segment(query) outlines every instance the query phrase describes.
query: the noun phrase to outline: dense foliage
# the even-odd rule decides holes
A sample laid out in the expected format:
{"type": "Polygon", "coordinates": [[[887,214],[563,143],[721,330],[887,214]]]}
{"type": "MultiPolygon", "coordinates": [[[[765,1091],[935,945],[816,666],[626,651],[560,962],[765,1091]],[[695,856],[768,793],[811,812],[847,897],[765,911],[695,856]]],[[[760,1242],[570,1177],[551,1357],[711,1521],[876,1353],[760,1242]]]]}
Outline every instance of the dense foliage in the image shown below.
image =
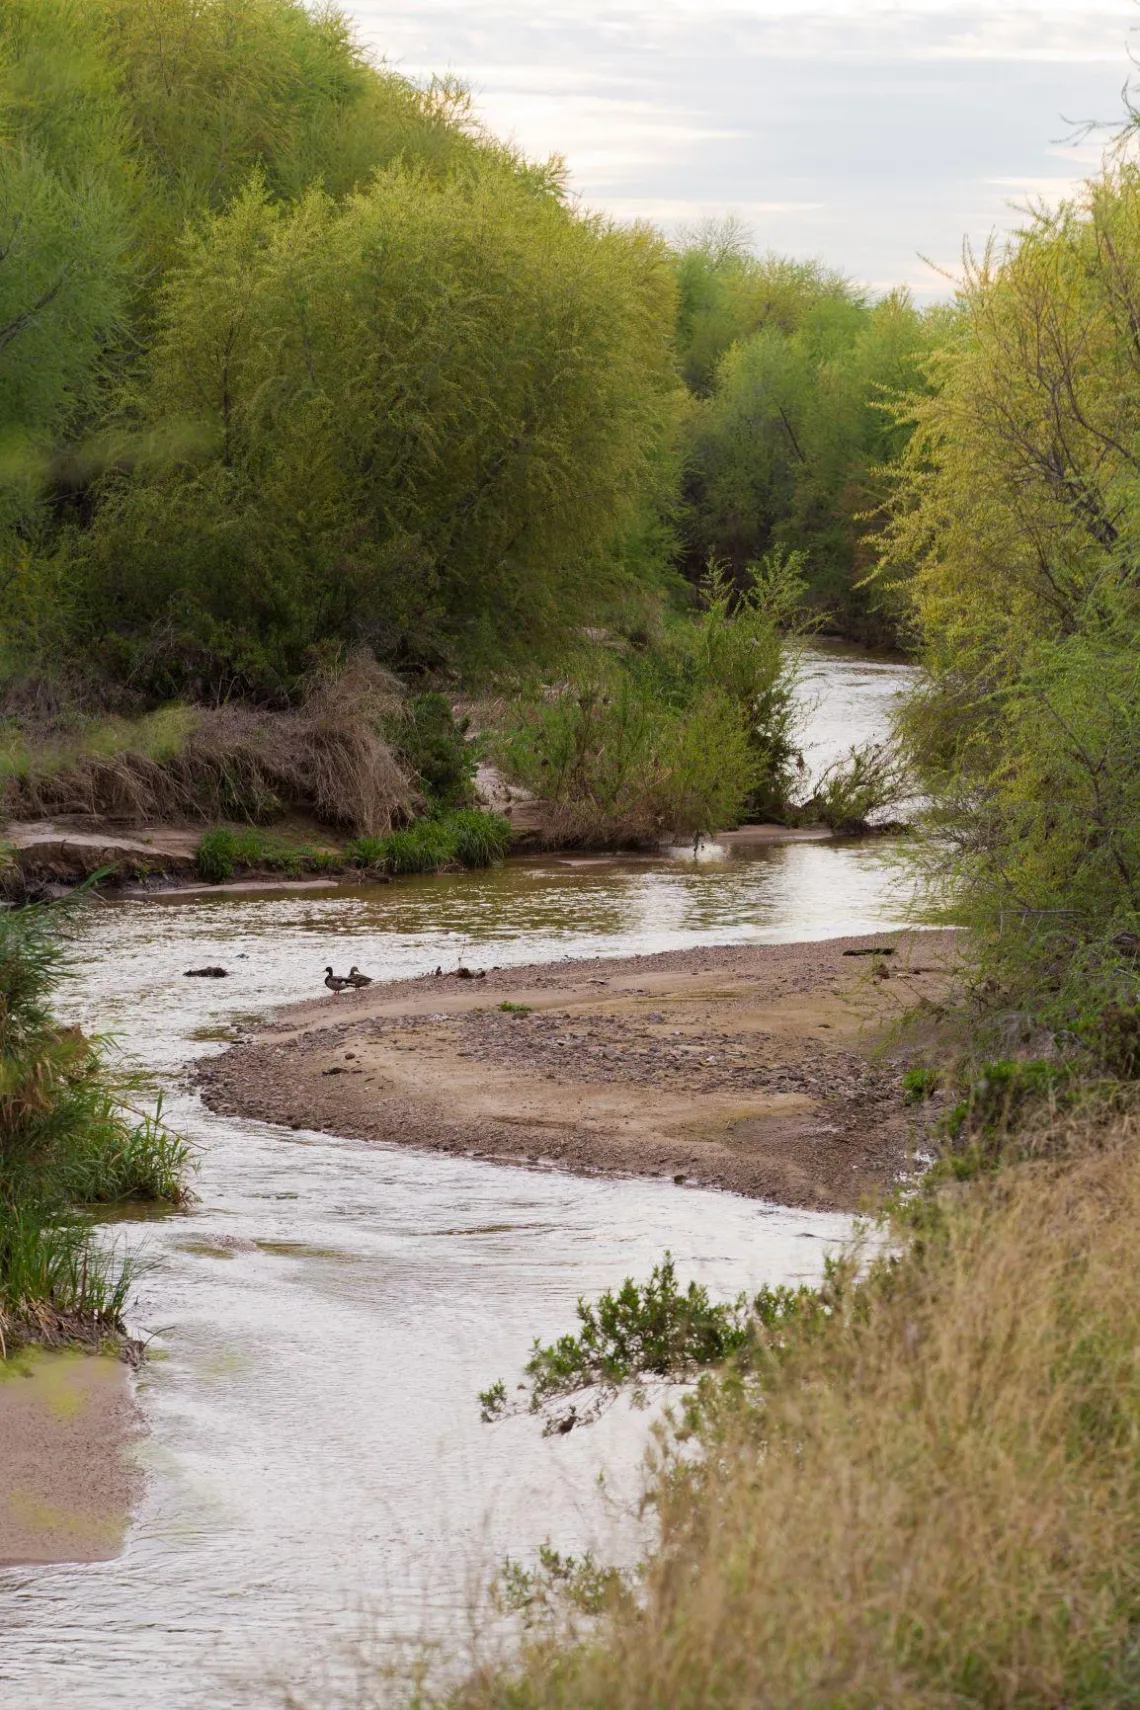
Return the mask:
{"type": "Polygon", "coordinates": [[[619,230],[570,206],[557,162],[535,167],[481,133],[460,90],[444,83],[421,89],[367,60],[337,10],[270,0],[11,0],[0,20],[0,446],[7,478],[1,521],[4,676],[60,668],[156,699],[176,694],[289,700],[301,675],[337,647],[362,644],[402,666],[473,662],[557,639],[629,577],[671,478],[677,386],[671,355],[675,289],[665,245],[645,230],[619,230]]]}
{"type": "Polygon", "coordinates": [[[982,257],[966,276],[959,332],[936,365],[937,390],[911,405],[916,432],[903,462],[889,547],[894,570],[919,565],[911,588],[926,650],[928,685],[907,716],[934,803],[934,819],[987,973],[1003,993],[1075,1040],[1105,1004],[1134,1006],[1140,941],[1140,690],[1137,522],[1140,491],[1140,292],[1140,173],[1126,163],[1088,186],[1080,199],[1052,214],[1038,213],[1006,255],[982,257]]]}
{"type": "Polygon", "coordinates": [[[9,0],[0,20],[0,684],[9,695],[136,707],[176,698],[292,703],[306,674],[355,646],[406,672],[488,672],[558,655],[587,622],[631,633],[655,619],[680,567],[695,584],[710,555],[726,561],[742,591],[768,551],[802,551],[814,605],[848,630],[886,635],[892,623],[862,589],[868,517],[880,500],[877,468],[909,431],[882,403],[915,383],[937,323],[897,295],[875,304],[819,265],[756,258],[736,231],[712,231],[674,252],[646,228],[617,228],[569,201],[560,162],[530,163],[480,129],[463,89],[445,80],[421,88],[365,55],[336,6],[258,0],[9,0]]]}
{"type": "Polygon", "coordinates": [[[738,824],[743,817],[778,818],[787,815],[793,781],[796,659],[792,642],[803,626],[801,559],[772,556],[751,569],[747,588],[737,593],[722,568],[713,563],[702,580],[699,609],[689,618],[620,650],[603,644],[580,648],[560,681],[519,697],[500,752],[510,772],[556,806],[546,836],[565,843],[618,844],[659,841],[672,833],[691,836],[738,824]]]}
{"type": "Polygon", "coordinates": [[[887,486],[884,466],[903,448],[910,427],[890,405],[924,385],[923,366],[949,319],[945,310],[919,312],[903,291],[872,301],[843,278],[815,264],[755,255],[731,226],[700,234],[679,256],[679,351],[682,370],[696,398],[687,422],[686,495],[681,527],[692,559],[699,564],[711,553],[727,561],[743,582],[749,565],[771,550],[803,552],[812,603],[845,633],[885,641],[897,634],[898,606],[866,579],[877,558],[872,538],[887,486]]]}

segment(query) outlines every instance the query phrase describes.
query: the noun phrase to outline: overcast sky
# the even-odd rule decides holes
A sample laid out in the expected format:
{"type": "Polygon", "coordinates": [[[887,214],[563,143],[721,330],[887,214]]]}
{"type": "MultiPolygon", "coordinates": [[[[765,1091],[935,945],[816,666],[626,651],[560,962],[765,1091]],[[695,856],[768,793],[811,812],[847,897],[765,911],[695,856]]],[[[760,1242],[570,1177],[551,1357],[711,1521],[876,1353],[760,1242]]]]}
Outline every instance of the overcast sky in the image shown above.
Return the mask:
{"type": "Polygon", "coordinates": [[[620,218],[646,217],[669,229],[728,211],[743,217],[758,247],[823,258],[875,289],[907,282],[925,299],[948,289],[921,257],[954,269],[965,235],[978,243],[1017,221],[1009,204],[1030,194],[1056,198],[1098,160],[1098,146],[1063,147],[1067,119],[1115,119],[1140,14],[1130,0],[1018,0],[990,5],[927,0],[814,0],[795,8],[785,0],[550,0],[346,0],[366,39],[395,66],[415,78],[452,71],[471,84],[486,122],[533,154],[563,153],[580,197],[620,218]]]}

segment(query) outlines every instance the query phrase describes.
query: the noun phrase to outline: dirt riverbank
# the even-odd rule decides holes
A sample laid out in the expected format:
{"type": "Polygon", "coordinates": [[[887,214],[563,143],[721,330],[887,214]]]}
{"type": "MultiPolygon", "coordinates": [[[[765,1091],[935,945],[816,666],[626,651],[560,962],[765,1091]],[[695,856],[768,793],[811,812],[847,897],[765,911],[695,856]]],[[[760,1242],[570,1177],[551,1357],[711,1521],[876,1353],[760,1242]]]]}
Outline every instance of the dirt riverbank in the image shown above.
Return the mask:
{"type": "Polygon", "coordinates": [[[799,1206],[849,1210],[876,1198],[910,1166],[921,1122],[903,1101],[899,1075],[916,1046],[897,1031],[907,1014],[933,1015],[954,976],[956,934],[932,931],[789,945],[703,948],[659,955],[488,971],[480,978],[426,977],[283,1009],[271,1027],[202,1067],[199,1079],[205,1101],[219,1112],[356,1138],[589,1172],[667,1176],[799,1206]]]}
{"type": "Polygon", "coordinates": [[[23,1350],[0,1367],[0,1565],[98,1561],[112,1558],[120,1551],[139,1478],[125,1451],[138,1426],[127,1367],[113,1358],[79,1353],[23,1350]]]}

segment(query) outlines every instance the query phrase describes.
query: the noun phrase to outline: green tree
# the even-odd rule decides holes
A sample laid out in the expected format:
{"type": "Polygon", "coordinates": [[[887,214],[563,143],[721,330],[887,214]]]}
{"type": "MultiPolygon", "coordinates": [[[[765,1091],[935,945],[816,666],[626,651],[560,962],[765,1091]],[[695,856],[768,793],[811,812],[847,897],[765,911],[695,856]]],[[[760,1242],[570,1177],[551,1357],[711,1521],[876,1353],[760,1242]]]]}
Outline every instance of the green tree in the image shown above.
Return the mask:
{"type": "Polygon", "coordinates": [[[902,292],[870,304],[847,287],[818,295],[801,290],[798,319],[785,315],[731,344],[717,366],[712,392],[693,418],[689,460],[690,532],[695,554],[723,556],[737,571],[772,548],[805,553],[813,599],[848,631],[878,638],[890,634],[894,624],[861,584],[873,559],[865,540],[883,495],[881,469],[905,436],[905,427],[887,409],[888,402],[918,386],[933,327],[902,292]]]}
{"type": "Polygon", "coordinates": [[[911,733],[934,800],[936,822],[984,961],[1000,982],[1042,1013],[1066,1021],[1101,1002],[1133,1001],[1140,940],[1140,766],[1136,666],[1140,621],[1137,520],[1140,515],[1140,290],[1140,172],[1126,163],[1088,184],[1081,196],[1053,213],[1038,211],[1004,253],[989,252],[970,265],[963,285],[960,318],[935,368],[937,389],[912,403],[913,437],[901,460],[882,573],[906,579],[925,646],[929,685],[908,713],[911,733]]]}
{"type": "Polygon", "coordinates": [[[128,310],[130,230],[125,204],[129,177],[121,150],[122,129],[107,69],[79,34],[80,11],[66,0],[46,0],[34,20],[22,4],[5,17],[0,75],[0,542],[35,519],[43,482],[60,442],[87,422],[106,385],[108,351],[122,331],[128,310]]]}
{"type": "Polygon", "coordinates": [[[226,211],[197,224],[160,298],[158,326],[133,415],[138,441],[156,450],[110,484],[96,527],[79,546],[77,572],[89,586],[93,627],[121,639],[136,671],[144,653],[155,689],[179,689],[178,670],[261,693],[284,691],[322,643],[364,642],[386,658],[432,662],[542,644],[581,623],[607,573],[614,538],[638,524],[667,463],[677,397],[671,359],[672,281],[663,245],[647,230],[622,231],[567,209],[555,194],[492,158],[479,172],[437,181],[418,168],[395,166],[341,204],[317,189],[287,209],[256,179],[226,211]]]}

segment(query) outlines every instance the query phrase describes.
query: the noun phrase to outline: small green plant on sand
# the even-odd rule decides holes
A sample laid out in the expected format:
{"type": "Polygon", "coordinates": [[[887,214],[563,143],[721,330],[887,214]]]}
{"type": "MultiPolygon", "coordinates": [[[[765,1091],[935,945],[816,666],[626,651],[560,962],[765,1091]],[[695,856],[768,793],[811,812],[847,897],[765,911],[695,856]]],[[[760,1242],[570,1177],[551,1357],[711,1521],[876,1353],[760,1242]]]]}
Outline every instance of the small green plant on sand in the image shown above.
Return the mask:
{"type": "Polygon", "coordinates": [[[478,1393],[482,1420],[487,1423],[505,1414],[507,1407],[507,1394],[505,1384],[502,1380],[498,1380],[478,1393]]]}
{"type": "MultiPolygon", "coordinates": [[[[580,1298],[577,1306],[578,1330],[547,1344],[536,1341],[525,1369],[527,1410],[537,1414],[549,1403],[591,1389],[597,1392],[582,1424],[602,1410],[622,1387],[647,1379],[682,1379],[748,1355],[758,1337],[767,1342],[791,1319],[826,1311],[822,1292],[808,1288],[764,1288],[752,1299],[742,1294],[730,1303],[715,1303],[704,1286],[692,1281],[685,1290],[678,1285],[673,1257],[668,1253],[643,1285],[628,1277],[619,1290],[604,1292],[594,1304],[580,1298]]],[[[505,1384],[501,1381],[479,1394],[482,1418],[489,1422],[510,1411],[505,1384]]]]}
{"type": "Polygon", "coordinates": [[[499,1004],[499,1010],[504,1013],[521,1016],[525,1016],[533,1013],[533,1007],[525,1004],[520,1004],[505,1000],[499,1004]]]}
{"type": "Polygon", "coordinates": [[[905,1071],[902,1077],[902,1090],[907,1103],[920,1104],[930,1099],[937,1091],[941,1083],[939,1073],[932,1068],[924,1066],[915,1066],[905,1071]]]}

